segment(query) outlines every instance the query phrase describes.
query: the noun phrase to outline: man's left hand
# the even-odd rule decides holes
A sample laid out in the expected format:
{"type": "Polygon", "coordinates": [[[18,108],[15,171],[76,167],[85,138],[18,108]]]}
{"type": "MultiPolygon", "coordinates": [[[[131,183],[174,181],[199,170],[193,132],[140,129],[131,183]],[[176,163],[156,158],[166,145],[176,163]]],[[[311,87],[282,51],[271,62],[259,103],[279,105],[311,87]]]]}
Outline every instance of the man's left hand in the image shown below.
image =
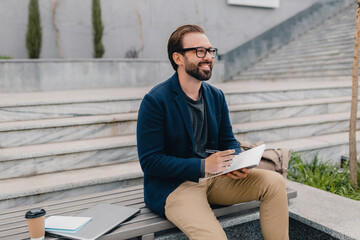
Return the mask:
{"type": "Polygon", "coordinates": [[[223,176],[229,177],[233,179],[241,179],[246,178],[249,173],[250,175],[251,169],[244,168],[242,169],[240,170],[242,171],[236,171],[238,170],[230,172],[223,176]]]}

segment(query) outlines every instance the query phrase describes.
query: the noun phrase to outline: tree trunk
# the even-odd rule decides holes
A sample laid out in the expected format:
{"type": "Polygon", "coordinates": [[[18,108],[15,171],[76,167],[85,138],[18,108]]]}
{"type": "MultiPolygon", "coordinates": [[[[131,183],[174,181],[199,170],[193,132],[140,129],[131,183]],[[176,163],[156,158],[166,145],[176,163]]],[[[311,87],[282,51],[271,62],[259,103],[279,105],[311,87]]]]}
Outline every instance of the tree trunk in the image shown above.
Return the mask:
{"type": "Polygon", "coordinates": [[[359,51],[359,46],[360,34],[359,30],[360,26],[360,0],[358,0],[357,3],[356,29],[355,36],[354,57],[353,64],[352,87],[351,115],[350,118],[349,143],[349,157],[350,177],[352,182],[355,187],[357,187],[358,178],[357,173],[358,173],[357,168],[357,161],[356,138],[356,126],[357,116],[358,94],[358,87],[359,51]]]}

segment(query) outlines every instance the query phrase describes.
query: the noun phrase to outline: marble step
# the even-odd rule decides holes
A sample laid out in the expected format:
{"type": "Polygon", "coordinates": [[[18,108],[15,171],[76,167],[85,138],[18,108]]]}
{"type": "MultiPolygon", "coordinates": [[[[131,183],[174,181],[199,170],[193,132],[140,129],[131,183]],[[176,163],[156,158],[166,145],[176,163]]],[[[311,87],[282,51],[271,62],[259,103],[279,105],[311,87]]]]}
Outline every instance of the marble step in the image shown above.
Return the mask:
{"type": "Polygon", "coordinates": [[[332,44],[348,42],[348,43],[352,42],[353,44],[355,33],[355,27],[350,26],[352,27],[347,27],[341,31],[338,30],[340,29],[326,29],[328,28],[315,30],[312,29],[308,32],[303,33],[303,34],[296,38],[294,38],[292,43],[297,43],[300,45],[304,46],[308,45],[324,43],[325,44],[332,44]]]}
{"type": "Polygon", "coordinates": [[[336,57],[334,58],[341,56],[346,56],[350,55],[355,50],[350,45],[349,49],[344,50],[334,49],[330,49],[321,51],[317,51],[314,48],[312,52],[304,52],[296,54],[292,54],[290,50],[290,52],[285,52],[281,54],[276,54],[278,53],[274,52],[272,58],[271,56],[271,60],[283,60],[281,59],[292,60],[299,59],[299,58],[308,60],[315,59],[321,56],[336,57]]]}
{"type": "MultiPolygon", "coordinates": [[[[135,134],[136,128],[137,112],[129,113],[105,115],[67,118],[20,121],[0,123],[0,147],[2,148],[41,144],[58,142],[73,141],[84,139],[88,139],[110,137],[135,134]]],[[[289,101],[258,103],[252,103],[229,106],[230,114],[230,118],[233,123],[276,119],[310,115],[316,113],[320,114],[350,110],[350,98],[346,96],[345,97],[312,99],[289,101]]]]}
{"type": "Polygon", "coordinates": [[[353,39],[348,38],[350,39],[342,39],[337,42],[324,43],[320,42],[307,43],[305,42],[300,42],[296,45],[294,41],[276,50],[276,54],[284,56],[290,55],[289,54],[298,56],[307,53],[311,53],[315,50],[320,53],[320,52],[324,52],[330,50],[334,50],[347,51],[354,48],[354,44],[353,39]]]}
{"type": "Polygon", "coordinates": [[[330,56],[320,56],[306,61],[303,59],[293,59],[290,63],[289,61],[284,59],[272,60],[271,57],[265,57],[261,59],[248,69],[259,68],[276,68],[283,65],[283,64],[287,64],[289,66],[295,66],[300,65],[298,66],[313,64],[320,64],[335,63],[339,62],[343,63],[347,62],[348,63],[352,63],[353,61],[351,52],[350,54],[349,52],[348,56],[342,55],[344,56],[334,56],[330,58],[328,57],[330,56]]]}
{"type": "MultiPolygon", "coordinates": [[[[303,138],[291,139],[279,141],[266,143],[267,148],[276,148],[281,147],[290,149],[294,152],[299,153],[304,161],[310,162],[316,156],[323,162],[327,162],[340,165],[341,157],[343,155],[349,155],[349,132],[347,131],[345,132],[337,133],[318,136],[308,137],[303,138]]],[[[360,148],[360,131],[356,131],[357,148],[360,148]]]]}
{"type": "MultiPolygon", "coordinates": [[[[348,21],[350,20],[348,19],[339,20],[344,22],[340,23],[332,23],[333,25],[331,26],[327,24],[320,25],[316,27],[314,27],[310,29],[306,32],[302,34],[299,38],[310,41],[313,40],[317,40],[320,38],[325,40],[326,43],[329,39],[330,41],[337,40],[342,37],[351,34],[352,34],[353,37],[355,33],[355,26],[354,28],[353,17],[352,21],[348,21]],[[327,36],[328,38],[324,37],[327,36]]],[[[356,17],[356,15],[353,16],[356,17]]]]}
{"type": "Polygon", "coordinates": [[[296,82],[289,78],[273,82],[274,81],[228,81],[230,82],[216,84],[217,87],[223,90],[226,95],[228,105],[235,105],[247,103],[274,102],[295,100],[306,99],[351,96],[351,86],[352,88],[351,76],[338,78],[336,81],[324,81],[320,79],[304,78],[298,78],[296,82]]]}
{"type": "Polygon", "coordinates": [[[13,178],[64,171],[112,164],[130,162],[137,158],[136,139],[135,135],[126,135],[124,136],[110,137],[106,138],[90,139],[75,141],[34,145],[6,148],[1,149],[0,162],[0,179],[13,178]]]}
{"type": "Polygon", "coordinates": [[[287,101],[253,103],[234,105],[229,105],[230,119],[233,124],[266,120],[285,119],[289,118],[307,116],[325,114],[343,112],[350,111],[351,107],[351,96],[346,96],[342,97],[337,97],[325,98],[311,99],[287,101]]]}
{"type": "Polygon", "coordinates": [[[118,136],[134,134],[136,129],[137,112],[132,113],[112,114],[107,115],[89,116],[81,117],[61,118],[34,120],[7,122],[0,123],[0,148],[20,146],[42,144],[53,142],[57,142],[72,141],[84,139],[99,138],[118,136]]]}
{"type": "Polygon", "coordinates": [[[52,200],[59,200],[64,198],[73,197],[110,190],[118,188],[141,184],[143,175],[137,157],[133,162],[117,164],[74,170],[59,172],[19,178],[0,180],[0,209],[4,209],[33,204],[40,202],[52,200]]]}
{"type": "Polygon", "coordinates": [[[325,49],[319,48],[316,46],[301,47],[290,46],[292,45],[286,46],[286,49],[280,49],[270,53],[269,52],[268,59],[273,61],[286,59],[290,59],[296,61],[296,60],[307,59],[311,60],[313,59],[317,59],[323,56],[331,56],[336,59],[340,59],[348,57],[353,55],[354,45],[353,43],[346,46],[330,46],[325,49]],[[318,54],[314,54],[315,51],[318,54]]]}
{"type": "Polygon", "coordinates": [[[112,89],[95,89],[79,90],[39,92],[13,93],[4,93],[0,94],[0,122],[41,119],[87,116],[133,112],[138,110],[141,100],[150,88],[114,88],[112,89]]]}
{"type": "MultiPolygon", "coordinates": [[[[350,112],[341,112],[337,113],[325,114],[285,119],[279,119],[233,124],[233,131],[237,139],[246,140],[253,142],[263,141],[270,142],[308,137],[348,131],[349,127],[350,112]]],[[[357,126],[360,126],[360,116],[358,119],[357,126]]]]}
{"type": "Polygon", "coordinates": [[[325,27],[325,26],[328,28],[335,27],[338,25],[343,26],[347,26],[349,22],[351,22],[356,16],[356,8],[353,8],[353,5],[352,7],[346,8],[340,10],[335,14],[326,19],[325,19],[320,23],[315,26],[311,27],[315,29],[319,28],[321,29],[325,27]]]}
{"type": "Polygon", "coordinates": [[[353,63],[348,61],[346,62],[326,63],[328,64],[322,63],[324,64],[313,64],[310,60],[306,65],[305,62],[304,60],[304,64],[300,65],[293,65],[289,64],[289,65],[285,64],[280,67],[266,68],[257,67],[251,68],[239,74],[242,75],[246,76],[247,75],[257,75],[264,74],[269,75],[282,74],[286,74],[294,72],[307,72],[330,71],[334,71],[348,69],[352,70],[353,63]]]}
{"type": "Polygon", "coordinates": [[[316,26],[320,27],[325,24],[327,24],[331,26],[330,24],[338,24],[342,22],[338,20],[350,19],[348,18],[353,19],[356,15],[356,9],[351,3],[351,5],[340,10],[334,15],[326,19],[322,22],[323,23],[316,26]]]}
{"type": "MultiPolygon", "coordinates": [[[[38,203],[44,201],[60,199],[88,194],[139,184],[142,179],[143,174],[140,167],[139,162],[135,160],[131,162],[105,166],[59,172],[19,178],[0,180],[0,209],[4,209],[38,203]]],[[[305,161],[311,161],[316,154],[324,161],[327,159],[335,163],[339,164],[341,155],[348,154],[348,132],[338,133],[283,141],[271,142],[266,142],[268,148],[289,148],[296,152],[301,154],[305,161]]],[[[360,140],[360,130],[357,134],[357,141],[359,146],[360,140]]]]}
{"type": "Polygon", "coordinates": [[[333,60],[339,61],[339,62],[352,60],[353,56],[353,52],[348,51],[344,53],[344,52],[339,53],[339,52],[334,50],[332,54],[322,54],[320,51],[319,54],[315,56],[311,56],[309,59],[307,56],[295,58],[290,59],[290,63],[288,58],[284,57],[277,57],[275,52],[261,58],[259,58],[259,61],[254,64],[255,66],[259,64],[264,65],[277,65],[278,67],[282,65],[283,64],[294,63],[294,64],[298,63],[313,62],[318,62],[330,60],[335,59],[333,60]]]}
{"type": "Polygon", "coordinates": [[[307,38],[320,37],[325,38],[325,34],[328,34],[330,39],[337,36],[344,32],[355,31],[355,26],[354,19],[356,19],[356,12],[347,12],[348,15],[344,17],[328,19],[317,25],[311,27],[300,36],[302,38],[307,38]],[[318,35],[316,34],[321,33],[318,35]]]}
{"type": "Polygon", "coordinates": [[[321,68],[326,69],[331,67],[332,68],[339,66],[344,66],[348,67],[353,65],[353,54],[349,53],[347,56],[343,55],[339,56],[319,56],[315,58],[298,58],[289,60],[285,58],[280,58],[276,59],[269,57],[270,58],[265,57],[260,59],[253,65],[247,68],[244,72],[252,70],[253,71],[283,71],[299,69],[308,68],[321,68]]]}
{"type": "Polygon", "coordinates": [[[353,46],[349,46],[348,49],[330,48],[327,50],[320,51],[315,48],[304,51],[297,53],[293,53],[287,50],[280,54],[279,52],[274,52],[260,59],[265,59],[271,63],[282,62],[286,63],[299,62],[304,62],[302,61],[309,62],[323,60],[330,60],[332,59],[337,60],[340,62],[344,60],[352,60],[353,56],[353,46]],[[318,54],[314,54],[315,51],[318,54]]]}
{"type": "Polygon", "coordinates": [[[326,61],[321,60],[309,61],[299,61],[295,63],[294,62],[288,63],[281,63],[281,67],[279,67],[279,63],[274,62],[271,64],[263,64],[259,62],[251,67],[243,71],[245,73],[277,73],[281,72],[298,70],[299,71],[305,71],[307,68],[309,72],[314,70],[312,69],[328,69],[333,68],[331,69],[342,68],[346,67],[347,68],[352,68],[353,64],[351,58],[348,59],[334,59],[326,61]]]}
{"type": "MultiPolygon", "coordinates": [[[[83,168],[127,162],[131,161],[137,157],[136,146],[136,135],[126,135],[123,136],[65,142],[34,145],[8,148],[3,148],[0,157],[0,168],[2,173],[0,179],[14,178],[83,168]]],[[[348,124],[348,113],[336,113],[332,114],[320,115],[312,117],[308,116],[300,118],[264,121],[248,123],[234,124],[234,132],[238,138],[250,140],[255,142],[260,140],[269,141],[315,135],[316,134],[325,134],[331,132],[346,131],[348,124]]]]}
{"type": "Polygon", "coordinates": [[[300,38],[309,39],[315,39],[319,38],[326,39],[327,36],[331,39],[338,37],[344,34],[344,33],[355,32],[355,26],[354,19],[356,19],[356,12],[355,14],[351,16],[347,16],[347,18],[343,18],[338,20],[333,19],[333,21],[325,21],[318,25],[310,28],[300,36],[300,38]]]}
{"type": "Polygon", "coordinates": [[[350,5],[342,9],[338,9],[340,10],[335,14],[323,20],[322,23],[319,24],[314,27],[314,28],[319,27],[321,27],[325,25],[330,26],[339,25],[337,24],[342,24],[344,20],[348,19],[353,19],[356,15],[356,8],[352,5],[350,5]]]}
{"type": "Polygon", "coordinates": [[[314,71],[316,70],[309,72],[303,71],[300,72],[293,70],[290,72],[286,72],[275,74],[260,74],[262,73],[256,74],[251,74],[245,75],[246,71],[242,73],[244,74],[237,76],[232,79],[236,81],[240,81],[263,80],[269,80],[274,81],[287,79],[290,80],[296,80],[310,78],[321,80],[328,80],[337,79],[337,77],[347,76],[351,76],[352,72],[352,68],[343,68],[345,69],[330,70],[314,71]]]}
{"type": "Polygon", "coordinates": [[[355,28],[347,29],[343,31],[339,32],[339,29],[329,31],[328,29],[322,30],[315,30],[311,29],[309,32],[305,32],[301,35],[291,39],[288,45],[283,45],[283,48],[287,48],[289,44],[297,48],[301,46],[302,47],[306,47],[314,45],[321,47],[330,46],[334,46],[346,44],[350,44],[350,43],[354,44],[355,28]],[[325,45],[321,45],[322,42],[325,45]]]}
{"type": "MultiPolygon", "coordinates": [[[[37,92],[5,94],[0,94],[0,122],[5,122],[20,121],[42,119],[63,118],[125,113],[136,112],[143,97],[150,88],[116,88],[114,89],[104,89],[82,90],[51,92],[37,92]]],[[[294,99],[294,92],[293,83],[280,82],[271,84],[243,82],[232,81],[224,83],[215,83],[214,85],[222,89],[227,96],[232,99],[235,97],[239,99],[244,98],[244,101],[236,101],[228,104],[234,104],[248,102],[260,102],[264,100],[263,92],[267,94],[265,100],[270,102],[270,95],[275,96],[280,90],[286,94],[280,94],[281,100],[285,100],[284,96],[289,95],[290,99],[294,99]],[[253,95],[249,98],[249,94],[253,95]]],[[[344,96],[349,94],[341,92],[344,88],[340,86],[340,93],[334,93],[342,83],[339,81],[335,88],[333,82],[327,84],[314,82],[309,85],[314,86],[320,94],[304,97],[308,92],[309,87],[305,86],[301,83],[297,84],[295,90],[297,96],[302,96],[302,98],[336,96],[344,96]],[[331,92],[335,95],[330,95],[325,92],[331,92]]],[[[279,101],[277,97],[272,101],[279,101]]],[[[352,86],[345,84],[347,88],[352,86]]]]}
{"type": "Polygon", "coordinates": [[[294,68],[298,67],[314,65],[329,64],[337,64],[335,63],[344,64],[352,64],[354,60],[350,57],[346,57],[342,56],[334,58],[329,58],[325,56],[325,57],[320,58],[316,59],[312,59],[311,61],[306,61],[303,59],[297,59],[293,61],[289,62],[284,60],[273,61],[272,62],[270,58],[264,58],[259,61],[249,68],[250,69],[275,69],[281,67],[282,69],[285,64],[287,68],[294,68]]]}
{"type": "MultiPolygon", "coordinates": [[[[353,37],[355,36],[355,24],[353,21],[345,20],[341,20],[344,22],[335,24],[333,26],[329,26],[325,24],[323,24],[313,27],[310,28],[296,36],[292,38],[293,41],[316,42],[320,40],[326,43],[337,41],[345,37],[345,38],[350,36],[353,37]]],[[[353,19],[352,20],[356,18],[356,14],[353,19]]]]}
{"type": "Polygon", "coordinates": [[[299,46],[294,44],[290,44],[278,49],[274,49],[273,51],[269,53],[269,59],[278,59],[280,60],[284,58],[287,59],[291,59],[295,60],[298,58],[303,58],[309,56],[313,58],[317,58],[320,56],[326,56],[330,55],[335,58],[343,56],[347,56],[353,54],[354,46],[353,41],[343,42],[345,41],[337,43],[331,44],[327,44],[327,46],[322,46],[321,43],[314,43],[304,44],[303,46],[299,46]],[[318,54],[313,54],[316,52],[318,54]]]}

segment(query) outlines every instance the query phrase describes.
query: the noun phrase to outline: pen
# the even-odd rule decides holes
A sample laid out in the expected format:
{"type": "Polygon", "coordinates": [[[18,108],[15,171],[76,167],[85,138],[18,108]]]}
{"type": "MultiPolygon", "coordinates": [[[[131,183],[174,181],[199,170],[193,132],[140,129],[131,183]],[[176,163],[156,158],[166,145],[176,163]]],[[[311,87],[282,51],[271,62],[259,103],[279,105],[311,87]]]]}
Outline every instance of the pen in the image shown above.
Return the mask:
{"type": "Polygon", "coordinates": [[[218,152],[219,152],[219,150],[207,149],[206,148],[206,153],[212,154],[218,152]]]}
{"type": "MultiPolygon", "coordinates": [[[[206,149],[206,153],[211,154],[215,153],[220,151],[220,150],[206,149]]],[[[235,152],[233,155],[237,155],[235,152]]]]}

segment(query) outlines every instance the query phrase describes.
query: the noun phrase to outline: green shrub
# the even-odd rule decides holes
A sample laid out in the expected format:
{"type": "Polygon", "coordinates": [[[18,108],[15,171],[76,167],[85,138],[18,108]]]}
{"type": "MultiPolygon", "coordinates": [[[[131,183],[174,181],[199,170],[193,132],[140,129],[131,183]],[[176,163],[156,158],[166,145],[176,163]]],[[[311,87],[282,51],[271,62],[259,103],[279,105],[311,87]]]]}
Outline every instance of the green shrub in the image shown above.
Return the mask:
{"type": "Polygon", "coordinates": [[[101,18],[101,11],[100,0],[92,0],[92,14],[93,34],[94,54],[95,59],[96,58],[101,58],[103,55],[105,51],[102,41],[102,39],[104,28],[101,18]]]}
{"type": "Polygon", "coordinates": [[[42,39],[42,32],[40,18],[40,13],[39,9],[38,0],[30,0],[29,5],[29,11],[28,24],[26,38],[26,46],[29,58],[39,58],[41,49],[42,39]]]}
{"type": "Polygon", "coordinates": [[[4,56],[0,55],[0,59],[12,59],[12,57],[8,56],[4,56]]]}
{"type": "MultiPolygon", "coordinates": [[[[317,156],[309,163],[303,162],[299,154],[293,154],[290,159],[288,172],[287,179],[298,182],[330,192],[336,194],[356,200],[360,200],[360,188],[355,190],[350,179],[348,167],[341,169],[333,164],[326,162],[320,162],[317,156]]],[[[360,176],[358,180],[360,184],[360,176]]]]}

